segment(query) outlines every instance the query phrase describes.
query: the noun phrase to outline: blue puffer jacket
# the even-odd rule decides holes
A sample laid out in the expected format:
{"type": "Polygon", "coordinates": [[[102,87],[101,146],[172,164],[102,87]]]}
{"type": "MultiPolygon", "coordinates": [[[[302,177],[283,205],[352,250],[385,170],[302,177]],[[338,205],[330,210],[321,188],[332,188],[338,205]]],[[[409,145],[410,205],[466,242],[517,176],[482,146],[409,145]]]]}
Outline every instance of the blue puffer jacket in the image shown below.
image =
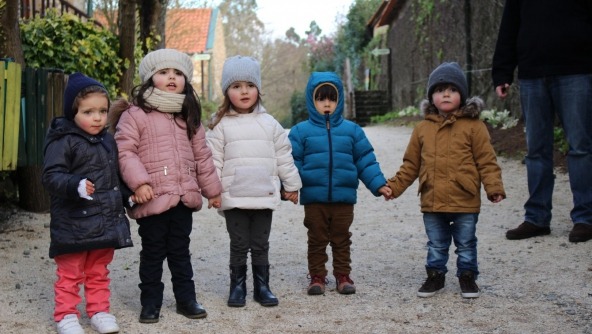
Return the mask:
{"type": "Polygon", "coordinates": [[[306,103],[310,119],[299,123],[290,130],[289,136],[292,146],[292,153],[303,183],[300,195],[300,204],[323,203],[340,203],[355,204],[357,200],[357,190],[360,179],[375,196],[379,196],[378,189],[386,184],[386,180],[375,157],[374,151],[364,132],[360,126],[343,118],[344,103],[343,88],[342,82],[334,72],[313,72],[310,77],[306,89],[306,103]],[[331,83],[338,89],[338,98],[336,111],[329,115],[322,115],[315,109],[313,93],[316,87],[323,83],[331,83]]]}

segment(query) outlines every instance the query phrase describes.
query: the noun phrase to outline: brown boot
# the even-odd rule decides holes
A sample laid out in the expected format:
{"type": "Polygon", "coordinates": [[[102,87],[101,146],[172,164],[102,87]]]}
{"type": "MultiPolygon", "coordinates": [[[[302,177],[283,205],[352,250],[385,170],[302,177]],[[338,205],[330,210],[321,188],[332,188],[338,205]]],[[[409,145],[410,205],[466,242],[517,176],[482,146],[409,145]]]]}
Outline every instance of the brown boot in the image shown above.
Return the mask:
{"type": "Polygon", "coordinates": [[[340,274],[336,273],[335,276],[336,280],[336,284],[338,293],[343,294],[355,294],[356,290],[354,283],[350,278],[348,274],[340,274]]]}
{"type": "Polygon", "coordinates": [[[581,223],[576,223],[578,224],[574,224],[573,228],[569,235],[569,241],[572,242],[584,242],[589,240],[592,239],[592,225],[581,223]]]}
{"type": "Polygon", "coordinates": [[[518,240],[523,239],[550,234],[550,227],[541,227],[525,221],[516,228],[506,231],[506,238],[510,240],[518,240]]]}
{"type": "Polygon", "coordinates": [[[308,295],[321,295],[325,293],[326,277],[327,276],[314,275],[310,275],[310,283],[307,290],[308,295]]]}

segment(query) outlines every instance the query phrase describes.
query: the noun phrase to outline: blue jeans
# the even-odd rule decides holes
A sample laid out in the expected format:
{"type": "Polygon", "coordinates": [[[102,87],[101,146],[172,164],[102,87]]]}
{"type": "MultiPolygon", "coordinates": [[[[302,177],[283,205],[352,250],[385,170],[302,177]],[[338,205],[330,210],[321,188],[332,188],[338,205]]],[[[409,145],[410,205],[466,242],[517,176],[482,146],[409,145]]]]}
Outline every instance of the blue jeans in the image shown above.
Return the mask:
{"type": "Polygon", "coordinates": [[[524,220],[541,227],[550,226],[554,183],[553,163],[554,123],[556,115],[562,124],[569,147],[567,158],[568,170],[574,205],[570,215],[573,223],[583,223],[592,224],[592,134],[592,74],[548,77],[530,80],[520,80],[521,104],[525,120],[527,148],[526,162],[529,197],[524,206],[525,210],[524,220]]]}
{"type": "Polygon", "coordinates": [[[457,254],[457,277],[464,271],[473,271],[476,279],[479,273],[477,259],[477,248],[476,225],[478,221],[479,213],[424,213],[423,217],[425,229],[429,240],[427,244],[428,248],[426,269],[434,269],[446,273],[449,256],[449,248],[453,239],[456,247],[455,253],[457,254]]]}

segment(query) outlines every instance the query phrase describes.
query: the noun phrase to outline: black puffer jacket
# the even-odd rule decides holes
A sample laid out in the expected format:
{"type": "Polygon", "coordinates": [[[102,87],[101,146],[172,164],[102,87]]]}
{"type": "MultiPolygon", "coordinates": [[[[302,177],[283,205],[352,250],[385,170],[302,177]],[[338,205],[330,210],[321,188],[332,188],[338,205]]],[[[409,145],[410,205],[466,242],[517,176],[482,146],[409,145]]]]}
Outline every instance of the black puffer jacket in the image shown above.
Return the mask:
{"type": "Polygon", "coordinates": [[[51,195],[51,221],[50,226],[51,240],[49,253],[50,258],[63,254],[103,248],[120,248],[133,246],[128,219],[125,214],[124,206],[132,193],[119,179],[117,147],[112,135],[105,130],[96,136],[89,135],[76,126],[73,122],[61,117],[53,119],[46,137],[42,183],[51,195]],[[95,184],[95,193],[91,195],[93,200],[81,199],[77,190],[80,180],[86,178],[95,184]]]}

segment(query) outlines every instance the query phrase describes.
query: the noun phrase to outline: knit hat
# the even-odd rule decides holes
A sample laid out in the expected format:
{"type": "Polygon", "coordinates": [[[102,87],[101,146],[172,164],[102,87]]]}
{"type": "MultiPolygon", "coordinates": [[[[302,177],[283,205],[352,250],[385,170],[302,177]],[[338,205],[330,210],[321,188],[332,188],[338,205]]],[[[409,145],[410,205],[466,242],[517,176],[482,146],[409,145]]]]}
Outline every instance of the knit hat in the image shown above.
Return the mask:
{"type": "Polygon", "coordinates": [[[193,64],[191,58],[186,54],[173,49],[160,49],[148,53],[142,60],[139,66],[139,73],[142,83],[144,83],[150,79],[155,73],[163,69],[172,68],[179,70],[186,76],[188,84],[192,81],[193,73],[193,64]]]}
{"type": "Polygon", "coordinates": [[[261,83],[260,66],[258,61],[251,57],[237,55],[226,59],[223,68],[221,85],[224,95],[226,95],[226,91],[233,82],[240,81],[252,82],[261,93],[261,83]]]}
{"type": "Polygon", "coordinates": [[[63,109],[63,113],[66,118],[70,120],[73,120],[76,113],[74,112],[73,107],[74,102],[78,94],[85,88],[92,86],[100,86],[107,94],[107,91],[104,86],[104,85],[92,78],[88,77],[81,73],[77,72],[70,75],[69,76],[66,88],[64,94],[63,109]]]}
{"type": "Polygon", "coordinates": [[[458,88],[461,96],[461,105],[464,105],[468,94],[468,86],[466,78],[459,64],[455,62],[444,62],[435,69],[430,75],[428,81],[428,86],[427,97],[430,102],[432,101],[432,95],[436,87],[441,84],[451,84],[458,88]]]}

